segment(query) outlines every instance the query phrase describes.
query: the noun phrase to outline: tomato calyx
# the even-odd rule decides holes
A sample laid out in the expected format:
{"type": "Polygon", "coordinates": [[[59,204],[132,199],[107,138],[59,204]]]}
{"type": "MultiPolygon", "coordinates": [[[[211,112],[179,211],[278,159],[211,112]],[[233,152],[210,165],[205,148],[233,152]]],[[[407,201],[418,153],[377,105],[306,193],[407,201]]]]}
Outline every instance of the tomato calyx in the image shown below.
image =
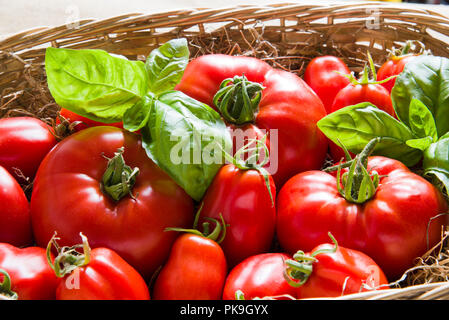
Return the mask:
{"type": "Polygon", "coordinates": [[[18,296],[16,292],[12,291],[11,286],[11,279],[7,271],[0,269],[0,274],[4,275],[3,276],[3,280],[0,284],[0,295],[10,300],[17,300],[18,296]]]}
{"type": "Polygon", "coordinates": [[[365,64],[361,77],[357,79],[352,72],[349,74],[344,74],[337,71],[335,71],[343,76],[347,77],[352,85],[361,85],[378,84],[382,84],[391,80],[395,78],[399,75],[394,75],[382,80],[375,80],[377,79],[377,75],[375,67],[374,62],[369,52],[367,52],[368,62],[368,64],[365,64]],[[371,72],[371,76],[370,78],[370,74],[371,72]]]}
{"type": "Polygon", "coordinates": [[[171,227],[165,228],[164,232],[165,231],[173,231],[189,233],[202,237],[209,239],[219,244],[223,241],[226,235],[226,229],[229,225],[226,224],[223,217],[221,213],[219,214],[221,222],[216,219],[208,217],[204,217],[207,221],[202,224],[203,232],[199,231],[198,227],[198,223],[203,204],[202,204],[195,216],[194,223],[192,229],[178,228],[171,227]],[[211,232],[210,230],[210,222],[213,222],[215,226],[211,232]]]}
{"type": "Polygon", "coordinates": [[[374,196],[378,188],[380,177],[376,171],[372,170],[369,173],[367,167],[368,163],[368,159],[377,144],[381,139],[380,137],[376,137],[369,142],[362,151],[352,160],[324,169],[325,172],[337,171],[337,188],[340,194],[349,202],[360,204],[366,202],[374,196]],[[349,167],[348,172],[341,174],[341,169],[349,167]]]}
{"type": "Polygon", "coordinates": [[[255,119],[259,108],[259,104],[262,96],[262,90],[266,88],[258,83],[250,81],[243,75],[241,76],[237,76],[223,80],[218,90],[213,99],[213,103],[219,110],[224,119],[233,124],[240,125],[253,122],[255,119]]]}
{"type": "Polygon", "coordinates": [[[75,129],[79,124],[84,123],[81,121],[76,121],[70,122],[70,119],[68,119],[63,116],[58,112],[57,117],[59,121],[59,123],[55,123],[53,119],[52,124],[53,132],[51,129],[50,131],[57,141],[60,141],[74,133],[75,129]]]}
{"type": "Polygon", "coordinates": [[[114,200],[118,201],[129,194],[132,199],[136,198],[132,193],[132,189],[136,181],[137,176],[139,173],[139,167],[132,168],[125,163],[123,156],[124,149],[123,147],[118,149],[113,158],[108,158],[103,155],[108,161],[107,167],[103,175],[101,183],[101,188],[105,194],[114,200]]]}
{"type": "Polygon", "coordinates": [[[90,257],[91,249],[88,243],[87,237],[80,232],[80,235],[82,239],[82,244],[78,244],[73,246],[66,246],[60,247],[57,242],[57,241],[61,239],[57,237],[56,231],[48,243],[46,251],[48,263],[55,273],[56,277],[62,278],[68,274],[72,273],[76,269],[88,265],[90,261],[90,257]],[[53,245],[57,251],[57,257],[52,262],[51,255],[51,251],[53,245]],[[82,252],[79,252],[79,249],[82,249],[82,252]]]}
{"type": "Polygon", "coordinates": [[[335,253],[338,248],[338,244],[336,240],[329,231],[328,234],[335,246],[331,249],[325,249],[317,250],[309,254],[303,253],[305,251],[299,250],[293,255],[293,259],[289,259],[285,260],[286,269],[284,268],[283,274],[286,281],[292,286],[297,288],[305,284],[311,275],[313,271],[313,264],[319,260],[315,257],[319,254],[326,253],[335,253]]]}
{"type": "Polygon", "coordinates": [[[228,153],[224,150],[223,151],[224,156],[227,161],[235,166],[241,170],[257,170],[262,176],[270,196],[272,207],[274,206],[274,200],[271,189],[270,185],[269,176],[270,175],[264,167],[269,161],[269,151],[266,145],[266,140],[267,136],[266,134],[260,139],[248,139],[248,143],[238,150],[233,156],[228,153]],[[244,155],[248,155],[246,159],[244,159],[244,155]],[[261,158],[261,152],[263,152],[263,156],[261,158]],[[259,160],[262,158],[261,162],[259,160]],[[256,144],[253,146],[251,145],[256,144]]]}

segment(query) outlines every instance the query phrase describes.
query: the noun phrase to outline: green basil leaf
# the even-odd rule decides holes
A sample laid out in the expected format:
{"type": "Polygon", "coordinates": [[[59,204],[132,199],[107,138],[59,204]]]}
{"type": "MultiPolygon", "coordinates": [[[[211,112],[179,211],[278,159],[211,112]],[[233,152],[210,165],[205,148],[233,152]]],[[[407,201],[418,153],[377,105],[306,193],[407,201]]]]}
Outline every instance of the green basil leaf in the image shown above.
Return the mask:
{"type": "Polygon", "coordinates": [[[123,128],[129,131],[134,132],[144,127],[148,122],[151,112],[151,110],[154,104],[154,95],[150,92],[146,95],[138,102],[133,106],[131,108],[127,109],[123,117],[123,128]]]}
{"type": "Polygon", "coordinates": [[[133,61],[113,56],[102,50],[94,49],[85,49],[81,50],[54,48],[46,48],[45,65],[49,90],[58,105],[87,118],[106,123],[121,121],[124,113],[144,96],[148,90],[148,76],[146,72],[144,63],[140,61],[133,61]]]}
{"type": "Polygon", "coordinates": [[[320,130],[330,139],[335,143],[339,145],[339,141],[350,151],[354,153],[360,153],[365,145],[374,138],[378,137],[382,138],[374,150],[373,154],[381,155],[399,160],[408,166],[412,166],[418,162],[422,155],[420,151],[407,145],[406,141],[410,140],[415,138],[409,128],[382,110],[369,103],[365,102],[356,105],[345,107],[330,114],[320,120],[317,124],[320,130]]]}
{"type": "Polygon", "coordinates": [[[189,52],[187,40],[183,38],[171,40],[165,43],[158,48],[153,50],[148,57],[146,61],[145,66],[149,76],[149,85],[150,89],[156,96],[166,91],[174,89],[179,82],[189,61],[189,52]]]}
{"type": "Polygon", "coordinates": [[[429,109],[435,120],[438,136],[441,136],[449,131],[449,95],[449,59],[442,57],[428,55],[424,55],[418,57],[407,63],[404,69],[396,79],[395,84],[392,90],[392,98],[393,104],[399,119],[410,127],[409,107],[412,99],[418,99],[429,109]]]}
{"type": "Polygon", "coordinates": [[[407,145],[413,148],[418,149],[422,151],[425,151],[433,142],[434,141],[432,137],[428,136],[428,137],[421,138],[408,140],[406,142],[407,145]]]}
{"type": "Polygon", "coordinates": [[[207,105],[191,98],[179,91],[168,91],[154,101],[147,124],[141,130],[144,147],[149,157],[161,168],[166,172],[194,199],[200,201],[219,169],[224,163],[223,150],[229,151],[232,145],[231,135],[219,114],[207,105]]]}
{"type": "Polygon", "coordinates": [[[409,108],[409,120],[410,128],[415,135],[420,138],[431,137],[433,142],[438,140],[438,135],[436,126],[435,121],[432,114],[428,108],[420,101],[416,99],[412,99],[409,108]]]}

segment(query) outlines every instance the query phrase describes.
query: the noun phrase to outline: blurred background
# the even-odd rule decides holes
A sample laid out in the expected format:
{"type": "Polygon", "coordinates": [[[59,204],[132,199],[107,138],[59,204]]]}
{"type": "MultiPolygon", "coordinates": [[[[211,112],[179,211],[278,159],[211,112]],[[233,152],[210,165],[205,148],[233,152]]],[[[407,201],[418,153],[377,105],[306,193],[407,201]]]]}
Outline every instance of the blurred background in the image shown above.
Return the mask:
{"type": "MultiPolygon", "coordinates": [[[[45,0],[41,1],[23,0],[0,0],[0,39],[27,30],[45,26],[57,26],[83,19],[103,19],[129,13],[153,13],[192,8],[227,8],[239,5],[263,5],[279,3],[298,3],[302,4],[322,2],[327,3],[355,2],[351,0],[257,0],[126,0],[45,0]]],[[[389,0],[385,2],[392,2],[424,8],[428,8],[449,17],[449,0],[389,0]]],[[[357,2],[370,1],[368,0],[358,0],[357,2]]]]}

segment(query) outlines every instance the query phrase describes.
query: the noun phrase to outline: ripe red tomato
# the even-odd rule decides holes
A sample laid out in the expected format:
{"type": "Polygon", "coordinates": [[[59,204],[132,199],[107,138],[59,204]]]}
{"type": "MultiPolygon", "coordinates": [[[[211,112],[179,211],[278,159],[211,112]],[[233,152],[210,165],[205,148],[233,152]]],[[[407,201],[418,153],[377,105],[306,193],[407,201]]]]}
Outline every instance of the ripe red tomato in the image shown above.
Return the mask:
{"type": "MultiPolygon", "coordinates": [[[[375,106],[391,115],[391,116],[396,117],[389,91],[380,84],[363,83],[357,84],[351,83],[339,91],[335,98],[330,112],[334,112],[344,107],[357,104],[364,102],[370,102],[375,106]]],[[[329,143],[330,153],[334,161],[339,161],[345,157],[343,149],[331,141],[329,143]]]]}
{"type": "Polygon", "coordinates": [[[327,139],[316,126],[317,121],[327,115],[322,102],[309,86],[300,78],[294,74],[286,71],[274,69],[266,63],[256,58],[250,57],[212,54],[198,57],[189,63],[176,89],[220,111],[228,123],[243,125],[249,122],[259,128],[267,131],[269,143],[273,148],[277,147],[277,152],[272,152],[269,171],[272,175],[277,187],[281,186],[288,178],[301,171],[321,168],[327,152],[327,139]],[[231,79],[232,86],[238,86],[236,77],[245,76],[251,83],[244,81],[249,86],[259,86],[262,91],[259,105],[257,99],[251,102],[251,108],[244,107],[240,104],[242,96],[236,96],[236,106],[228,109],[223,100],[218,103],[222,108],[214,105],[214,98],[224,80],[231,79]],[[273,135],[276,129],[277,139],[273,135]]]}
{"type": "MultiPolygon", "coordinates": [[[[58,254],[53,262],[49,261],[59,279],[56,291],[56,300],[150,300],[149,290],[142,276],[130,265],[115,252],[107,248],[100,247],[91,250],[86,237],[82,236],[83,240],[83,252],[80,252],[77,247],[73,247],[59,248],[58,254]]],[[[51,245],[57,238],[52,238],[47,249],[49,252],[51,249],[51,245]]]]}
{"type": "Polygon", "coordinates": [[[227,273],[227,265],[225,256],[219,244],[213,240],[196,234],[187,233],[178,237],[171,249],[170,255],[166,263],[160,272],[154,285],[153,296],[154,300],[220,300],[227,273]]]}
{"type": "Polygon", "coordinates": [[[229,266],[232,267],[249,256],[269,251],[274,237],[276,217],[275,201],[276,195],[276,188],[272,178],[268,175],[270,189],[269,191],[262,174],[256,170],[243,170],[232,164],[227,164],[219,170],[203,198],[203,205],[200,216],[200,221],[204,221],[205,217],[220,219],[220,213],[228,225],[226,236],[221,244],[229,266]],[[270,197],[270,191],[272,196],[273,202],[270,197]]]}
{"type": "MultiPolygon", "coordinates": [[[[76,122],[81,122],[74,126],[74,131],[79,131],[90,127],[101,126],[113,126],[119,128],[123,128],[123,123],[119,122],[108,124],[103,123],[95,121],[79,115],[64,108],[61,108],[60,113],[61,116],[66,119],[71,123],[76,122]]],[[[56,123],[60,123],[60,118],[56,118],[56,123]]]]}
{"type": "Polygon", "coordinates": [[[19,247],[29,245],[32,243],[32,238],[31,221],[28,201],[21,187],[18,183],[8,171],[0,166],[0,201],[1,205],[0,214],[0,242],[5,242],[19,247]]]}
{"type": "Polygon", "coordinates": [[[193,200],[164,172],[149,159],[144,150],[139,136],[111,126],[103,126],[85,129],[74,134],[63,140],[50,152],[41,165],[35,179],[31,202],[32,227],[38,245],[45,246],[56,230],[61,238],[62,245],[72,245],[78,242],[79,232],[83,232],[89,239],[92,247],[106,247],[115,251],[142,274],[146,279],[168,258],[169,250],[176,238],[174,233],[164,232],[165,227],[184,227],[192,225],[193,217],[193,200]],[[122,183],[123,173],[126,183],[122,183]],[[139,169],[137,176],[134,167],[139,169]]]}
{"type": "Polygon", "coordinates": [[[14,177],[19,178],[14,168],[20,169],[23,175],[31,180],[33,179],[38,168],[42,160],[49,151],[53,148],[57,141],[52,132],[52,128],[42,121],[38,119],[30,117],[17,117],[13,118],[6,118],[0,119],[0,165],[5,167],[14,177]]]}
{"type": "MultiPolygon", "coordinates": [[[[377,74],[377,81],[381,81],[386,79],[392,76],[399,75],[403,70],[406,64],[410,61],[414,59],[417,55],[411,54],[406,55],[394,56],[389,59],[378,69],[377,74]]],[[[390,80],[381,84],[381,85],[391,93],[391,91],[395,83],[395,78],[390,80]]]]}
{"type": "Polygon", "coordinates": [[[383,272],[373,259],[359,251],[329,244],[321,244],[312,250],[311,253],[306,254],[299,252],[294,256],[294,260],[288,260],[286,269],[289,277],[294,276],[298,278],[289,280],[297,289],[296,295],[297,299],[324,297],[334,297],[376,289],[384,289],[388,288],[388,281],[383,272]],[[295,261],[293,267],[289,266],[289,261],[295,261]]]}
{"type": "Polygon", "coordinates": [[[289,180],[279,192],[277,202],[277,236],[282,248],[288,252],[293,253],[299,248],[305,251],[309,251],[319,244],[326,242],[328,232],[331,232],[341,246],[361,251],[371,257],[382,269],[390,280],[401,274],[413,264],[415,258],[420,256],[440,240],[441,228],[447,221],[446,217],[438,215],[447,211],[447,204],[439,191],[430,183],[420,176],[412,172],[404,165],[398,161],[382,157],[369,157],[367,171],[375,170],[379,176],[379,182],[370,198],[361,203],[353,203],[340,194],[335,176],[322,171],[310,171],[299,174],[289,180]]]}
{"type": "Polygon", "coordinates": [[[279,299],[286,298],[280,296],[290,296],[295,298],[297,289],[290,285],[283,276],[285,267],[284,261],[291,259],[291,256],[283,253],[264,253],[249,257],[233,268],[229,274],[226,280],[223,292],[223,300],[236,300],[236,292],[240,290],[243,294],[246,300],[250,300],[255,298],[272,297],[276,297],[279,299]]]}
{"type": "MultiPolygon", "coordinates": [[[[16,293],[19,300],[54,300],[57,286],[58,280],[53,271],[47,262],[46,250],[39,247],[29,247],[21,249],[6,243],[0,243],[0,268],[7,272],[11,280],[11,290],[16,293]]],[[[0,282],[4,282],[4,275],[0,273],[0,282]]]]}
{"type": "Polygon", "coordinates": [[[309,85],[320,98],[327,112],[329,114],[335,97],[340,90],[347,86],[350,82],[348,78],[338,73],[349,74],[350,70],[346,64],[339,58],[334,56],[327,55],[325,56],[316,57],[309,62],[305,70],[304,77],[305,82],[309,85]]]}

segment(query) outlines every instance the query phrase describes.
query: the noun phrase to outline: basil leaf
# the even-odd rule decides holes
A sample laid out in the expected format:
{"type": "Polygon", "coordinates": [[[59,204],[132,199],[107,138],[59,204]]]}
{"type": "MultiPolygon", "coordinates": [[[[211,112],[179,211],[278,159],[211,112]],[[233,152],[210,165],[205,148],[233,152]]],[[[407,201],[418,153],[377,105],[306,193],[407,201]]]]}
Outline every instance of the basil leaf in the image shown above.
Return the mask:
{"type": "Polygon", "coordinates": [[[85,49],[81,50],[54,48],[46,48],[45,65],[49,90],[58,105],[87,118],[106,123],[121,121],[125,111],[141,99],[148,90],[148,76],[146,72],[144,63],[140,61],[131,61],[110,55],[106,51],[95,49],[85,49]]]}
{"type": "Polygon", "coordinates": [[[410,128],[415,135],[420,138],[429,137],[434,141],[438,141],[438,135],[436,126],[435,121],[432,114],[428,108],[420,101],[416,99],[412,99],[409,108],[409,120],[410,128]]]}
{"type": "Polygon", "coordinates": [[[438,141],[432,144],[428,147],[424,153],[423,164],[424,174],[432,176],[437,179],[442,183],[444,188],[446,189],[446,193],[449,192],[449,135],[447,135],[438,141]]]}
{"type": "Polygon", "coordinates": [[[407,63],[404,69],[396,79],[395,84],[392,90],[392,98],[393,104],[399,119],[410,127],[409,106],[413,98],[420,100],[431,112],[435,120],[438,136],[442,135],[449,131],[449,95],[449,58],[426,55],[420,56],[407,63]]]}
{"type": "Polygon", "coordinates": [[[156,96],[166,91],[174,89],[179,82],[189,61],[189,51],[187,41],[185,38],[171,40],[165,43],[158,48],[153,50],[148,57],[146,61],[145,66],[149,76],[149,85],[150,89],[156,96]]]}
{"type": "Polygon", "coordinates": [[[154,101],[147,124],[141,130],[144,147],[149,157],[161,168],[166,172],[194,199],[199,201],[202,197],[218,171],[224,163],[223,150],[229,151],[232,145],[231,135],[218,113],[207,105],[191,98],[179,91],[168,91],[154,101]]]}
{"type": "Polygon", "coordinates": [[[146,95],[138,102],[133,106],[131,108],[127,109],[123,117],[123,128],[129,131],[134,132],[144,127],[147,123],[149,119],[150,113],[151,115],[151,110],[154,104],[154,95],[150,92],[146,95]]]}
{"type": "Polygon", "coordinates": [[[330,114],[320,120],[317,124],[320,130],[330,139],[338,145],[339,141],[350,151],[354,153],[360,153],[365,145],[374,138],[378,137],[382,138],[374,150],[373,154],[381,155],[402,161],[406,166],[411,166],[417,163],[422,156],[420,151],[407,145],[406,141],[410,140],[415,138],[409,128],[382,110],[369,103],[365,102],[356,105],[345,107],[330,114]]]}
{"type": "Polygon", "coordinates": [[[433,142],[434,141],[432,137],[428,136],[429,137],[425,137],[416,139],[407,140],[406,143],[409,146],[413,148],[418,149],[422,151],[425,151],[433,142]]]}

